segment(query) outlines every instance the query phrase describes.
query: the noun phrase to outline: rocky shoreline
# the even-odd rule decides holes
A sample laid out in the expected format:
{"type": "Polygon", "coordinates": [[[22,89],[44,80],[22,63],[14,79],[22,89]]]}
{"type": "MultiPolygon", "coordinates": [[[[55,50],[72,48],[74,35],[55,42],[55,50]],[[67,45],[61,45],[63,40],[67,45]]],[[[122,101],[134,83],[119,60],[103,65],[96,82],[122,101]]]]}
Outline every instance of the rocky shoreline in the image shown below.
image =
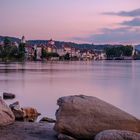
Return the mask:
{"type": "Polygon", "coordinates": [[[12,124],[4,127],[0,127],[0,140],[57,140],[57,133],[53,130],[53,126],[54,125],[45,123],[29,122],[19,122],[17,121],[12,124]]]}
{"type": "Polygon", "coordinates": [[[140,120],[110,104],[103,101],[97,98],[83,95],[77,95],[73,96],[68,96],[59,98],[57,102],[59,108],[56,112],[56,120],[50,118],[44,117],[38,122],[34,122],[31,118],[37,117],[39,114],[37,110],[33,108],[24,108],[20,107],[19,102],[15,102],[8,107],[2,98],[0,98],[0,140],[47,140],[45,139],[52,140],[57,140],[55,139],[64,140],[140,140],[140,120]]]}

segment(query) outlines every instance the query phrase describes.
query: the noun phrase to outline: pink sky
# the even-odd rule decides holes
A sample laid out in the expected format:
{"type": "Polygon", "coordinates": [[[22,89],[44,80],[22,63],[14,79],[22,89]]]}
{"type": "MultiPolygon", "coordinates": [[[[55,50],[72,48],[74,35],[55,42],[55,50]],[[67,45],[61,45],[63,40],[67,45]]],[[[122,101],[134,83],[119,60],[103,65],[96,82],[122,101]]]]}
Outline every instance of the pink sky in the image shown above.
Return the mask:
{"type": "MultiPolygon", "coordinates": [[[[19,37],[25,35],[27,39],[47,39],[52,38],[56,40],[74,41],[78,42],[99,43],[121,43],[119,42],[126,43],[124,42],[133,43],[138,43],[139,40],[135,37],[135,31],[138,36],[140,33],[140,29],[139,31],[140,26],[132,26],[130,27],[138,30],[134,31],[124,30],[123,35],[128,35],[128,31],[130,35],[122,40],[122,37],[118,39],[119,35],[113,35],[118,38],[116,40],[109,37],[105,39],[103,35],[107,33],[103,29],[109,29],[111,30],[109,34],[114,33],[114,29],[118,31],[120,27],[121,28],[126,28],[126,25],[119,24],[125,21],[134,20],[132,19],[136,17],[128,16],[120,16],[104,14],[102,13],[109,12],[132,11],[139,8],[139,0],[101,0],[103,1],[95,0],[37,0],[0,0],[0,15],[1,19],[0,28],[0,35],[5,35],[19,37]],[[100,33],[102,35],[100,38],[100,33]],[[132,40],[129,39],[130,36],[132,40]]],[[[138,17],[139,18],[140,14],[138,17]]]]}

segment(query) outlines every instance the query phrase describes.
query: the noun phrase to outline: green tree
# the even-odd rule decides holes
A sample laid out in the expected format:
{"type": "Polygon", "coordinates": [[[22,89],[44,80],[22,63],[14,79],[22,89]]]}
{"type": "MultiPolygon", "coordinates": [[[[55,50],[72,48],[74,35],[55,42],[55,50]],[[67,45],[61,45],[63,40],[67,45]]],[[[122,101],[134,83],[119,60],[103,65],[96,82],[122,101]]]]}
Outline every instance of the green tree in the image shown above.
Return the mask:
{"type": "Polygon", "coordinates": [[[113,59],[115,57],[127,56],[131,56],[132,55],[133,47],[128,45],[126,46],[115,46],[110,48],[106,48],[105,51],[108,59],[113,59]]]}
{"type": "Polygon", "coordinates": [[[47,57],[47,53],[45,49],[42,47],[41,52],[41,58],[43,59],[47,57]]]}
{"type": "Polygon", "coordinates": [[[7,37],[5,37],[4,40],[4,47],[9,47],[11,44],[11,40],[7,37]]]}
{"type": "Polygon", "coordinates": [[[25,57],[25,44],[24,43],[20,43],[18,49],[18,55],[19,59],[24,59],[25,57]]]}
{"type": "Polygon", "coordinates": [[[68,53],[67,52],[64,56],[64,60],[70,60],[70,54],[68,53]]]}
{"type": "Polygon", "coordinates": [[[46,56],[48,59],[52,57],[59,57],[58,53],[51,52],[53,53],[47,53],[47,56],[46,56]]]}
{"type": "Polygon", "coordinates": [[[34,53],[34,57],[33,58],[35,62],[37,59],[37,50],[35,48],[34,53]]]}

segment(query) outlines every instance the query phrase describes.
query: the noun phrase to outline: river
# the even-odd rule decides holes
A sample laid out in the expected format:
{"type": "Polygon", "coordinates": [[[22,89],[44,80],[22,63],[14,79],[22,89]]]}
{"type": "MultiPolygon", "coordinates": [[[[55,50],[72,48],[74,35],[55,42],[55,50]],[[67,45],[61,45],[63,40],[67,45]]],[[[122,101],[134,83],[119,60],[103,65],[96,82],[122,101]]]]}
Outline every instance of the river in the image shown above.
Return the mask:
{"type": "Polygon", "coordinates": [[[118,107],[139,118],[140,118],[140,65],[140,61],[76,61],[78,62],[73,61],[69,62],[49,62],[45,63],[37,62],[15,63],[11,63],[7,64],[3,63],[0,63],[0,95],[4,92],[10,92],[16,94],[16,99],[7,101],[8,104],[12,103],[15,101],[19,101],[22,107],[35,107],[43,115],[41,116],[55,117],[55,112],[58,107],[56,104],[59,97],[69,95],[82,94],[91,96],[95,96],[108,102],[118,107]]]}

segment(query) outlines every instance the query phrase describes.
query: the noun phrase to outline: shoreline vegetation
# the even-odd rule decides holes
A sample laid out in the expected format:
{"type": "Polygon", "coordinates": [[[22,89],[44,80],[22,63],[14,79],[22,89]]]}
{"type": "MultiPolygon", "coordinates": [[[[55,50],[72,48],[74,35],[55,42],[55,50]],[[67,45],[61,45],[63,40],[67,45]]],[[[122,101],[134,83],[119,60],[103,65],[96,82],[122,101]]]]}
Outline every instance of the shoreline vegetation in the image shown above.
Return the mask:
{"type": "MultiPolygon", "coordinates": [[[[35,114],[38,114],[37,110],[31,107],[27,109],[20,107],[19,102],[15,102],[8,107],[2,98],[0,98],[0,111],[1,115],[0,124],[0,140],[11,140],[15,139],[18,140],[43,140],[47,139],[50,140],[81,140],[129,140],[127,139],[136,140],[140,140],[140,120],[129,114],[112,105],[101,100],[95,97],[88,96],[82,95],[74,95],[72,96],[68,96],[62,97],[57,100],[57,104],[59,108],[56,112],[56,120],[46,117],[42,118],[39,122],[35,122],[31,119],[26,119],[31,117],[35,117],[35,114]],[[27,118],[24,120],[19,117],[27,118]]],[[[12,99],[14,94],[9,93],[7,94],[3,93],[6,95],[6,99],[12,99]]]]}
{"type": "Polygon", "coordinates": [[[26,41],[24,35],[21,40],[17,42],[15,42],[8,37],[3,38],[3,40],[0,44],[0,62],[14,62],[39,61],[44,61],[42,62],[51,61],[80,61],[99,60],[139,60],[140,58],[140,51],[136,49],[135,48],[134,46],[130,45],[105,45],[101,47],[100,44],[98,49],[97,45],[94,49],[94,45],[87,48],[84,44],[77,48],[74,44],[70,43],[62,43],[61,45],[52,40],[52,39],[43,43],[39,43],[35,42],[38,44],[28,43],[30,42],[26,41]]]}

